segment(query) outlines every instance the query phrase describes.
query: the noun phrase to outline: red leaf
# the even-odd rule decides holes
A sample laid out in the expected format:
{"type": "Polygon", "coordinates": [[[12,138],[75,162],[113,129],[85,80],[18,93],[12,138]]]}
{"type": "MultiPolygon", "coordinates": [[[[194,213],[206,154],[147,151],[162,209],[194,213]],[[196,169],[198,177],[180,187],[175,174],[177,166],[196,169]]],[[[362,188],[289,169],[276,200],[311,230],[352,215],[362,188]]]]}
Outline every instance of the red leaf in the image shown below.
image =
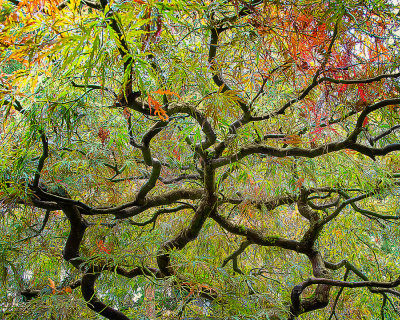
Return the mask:
{"type": "Polygon", "coordinates": [[[339,94],[343,93],[347,88],[348,85],[347,84],[343,84],[339,87],[338,92],[339,94]]]}
{"type": "Polygon", "coordinates": [[[179,162],[181,158],[179,153],[177,149],[177,147],[175,147],[172,152],[174,154],[175,158],[179,160],[179,162]]]}
{"type": "Polygon", "coordinates": [[[100,240],[101,241],[97,241],[97,246],[99,250],[108,254],[112,253],[111,252],[104,244],[104,241],[100,240]]]}
{"type": "Polygon", "coordinates": [[[367,115],[367,118],[366,116],[363,122],[362,127],[367,127],[365,126],[369,123],[369,119],[367,115]]]}
{"type": "Polygon", "coordinates": [[[365,102],[366,102],[366,97],[365,93],[363,89],[363,84],[358,84],[358,92],[362,101],[365,102]]]}
{"type": "Polygon", "coordinates": [[[123,110],[123,116],[127,119],[129,119],[131,115],[130,111],[126,106],[123,110]]]}

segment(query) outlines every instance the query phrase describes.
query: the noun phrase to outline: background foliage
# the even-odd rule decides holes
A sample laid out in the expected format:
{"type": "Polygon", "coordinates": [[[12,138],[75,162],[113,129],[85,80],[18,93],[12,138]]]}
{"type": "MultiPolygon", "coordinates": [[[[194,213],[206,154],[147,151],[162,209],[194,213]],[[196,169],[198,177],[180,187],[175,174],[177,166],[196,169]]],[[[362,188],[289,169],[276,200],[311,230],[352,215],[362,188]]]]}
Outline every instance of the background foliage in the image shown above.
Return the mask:
{"type": "Polygon", "coordinates": [[[0,118],[0,235],[0,312],[5,319],[165,319],[395,319],[399,317],[399,193],[400,174],[399,113],[399,7],[391,0],[341,1],[183,1],[179,0],[83,1],[0,1],[0,118]]]}

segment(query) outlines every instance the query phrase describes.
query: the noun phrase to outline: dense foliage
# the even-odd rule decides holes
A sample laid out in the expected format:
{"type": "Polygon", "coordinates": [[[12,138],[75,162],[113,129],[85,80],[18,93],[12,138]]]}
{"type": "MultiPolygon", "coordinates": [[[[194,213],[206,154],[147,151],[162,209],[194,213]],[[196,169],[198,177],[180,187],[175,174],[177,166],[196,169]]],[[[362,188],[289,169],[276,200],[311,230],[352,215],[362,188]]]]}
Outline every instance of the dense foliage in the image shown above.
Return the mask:
{"type": "Polygon", "coordinates": [[[400,209],[400,137],[399,8],[390,0],[261,1],[233,0],[131,0],[13,1],[0,1],[0,115],[1,119],[0,180],[0,311],[5,319],[282,319],[394,319],[400,317],[400,254],[398,248],[400,209]]]}

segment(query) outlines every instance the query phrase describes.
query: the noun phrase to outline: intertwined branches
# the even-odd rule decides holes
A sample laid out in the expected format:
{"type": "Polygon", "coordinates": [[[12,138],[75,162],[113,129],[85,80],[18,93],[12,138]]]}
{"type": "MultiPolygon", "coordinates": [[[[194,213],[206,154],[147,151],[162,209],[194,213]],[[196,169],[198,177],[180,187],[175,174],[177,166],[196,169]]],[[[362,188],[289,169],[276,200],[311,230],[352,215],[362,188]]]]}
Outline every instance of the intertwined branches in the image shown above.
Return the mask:
{"type": "MultiPolygon", "coordinates": [[[[332,303],[330,318],[336,315],[339,300],[344,288],[368,288],[370,293],[383,296],[382,316],[391,297],[399,297],[399,272],[392,280],[379,276],[374,281],[347,259],[334,264],[321,243],[336,226],[346,234],[349,211],[358,218],[397,228],[397,210],[382,213],[372,207],[383,198],[395,199],[400,177],[398,173],[398,134],[399,76],[395,50],[392,46],[397,40],[398,20],[389,4],[378,13],[376,3],[362,4],[302,3],[246,2],[181,3],[111,2],[101,0],[52,4],[45,1],[24,2],[8,1],[24,14],[4,23],[5,36],[0,43],[5,50],[0,59],[9,65],[18,64],[17,72],[8,74],[1,86],[2,105],[5,110],[4,158],[11,153],[9,166],[2,165],[2,199],[16,210],[27,207],[47,210],[41,226],[35,234],[18,240],[24,242],[43,234],[52,214],[62,211],[69,224],[62,254],[64,260],[74,267],[79,277],[69,288],[79,288],[88,308],[109,319],[129,319],[128,314],[104,301],[94,286],[107,273],[130,279],[140,277],[182,289],[186,294],[179,315],[195,295],[218,306],[228,303],[229,290],[213,278],[221,271],[206,269],[207,281],[202,282],[180,265],[179,252],[190,259],[193,247],[201,247],[202,235],[218,229],[224,235],[223,244],[229,248],[238,240],[238,247],[221,258],[221,251],[212,259],[228,270],[230,260],[237,277],[247,277],[251,268],[260,268],[260,257],[250,259],[246,252],[275,248],[280,252],[306,258],[310,274],[290,287],[290,295],[277,312],[275,305],[264,311],[270,316],[292,319],[332,303]],[[115,257],[124,250],[117,246],[113,255],[103,240],[97,240],[97,247],[103,254],[100,258],[86,247],[91,238],[95,238],[105,226],[114,232],[113,238],[121,242],[127,225],[140,229],[139,239],[150,225],[161,233],[172,225],[173,234],[164,233],[158,243],[152,243],[151,258],[133,258],[137,263],[122,263],[115,257]],[[280,231],[271,221],[274,215],[281,221],[299,218],[293,229],[280,231]],[[27,151],[23,156],[14,151],[19,141],[27,151]],[[184,217],[185,223],[175,227],[174,217],[184,217]],[[35,13],[42,25],[26,18],[35,13]],[[30,82],[24,84],[20,78],[24,72],[30,82]],[[330,292],[339,287],[334,301],[330,292]],[[363,281],[348,280],[353,274],[363,281]],[[351,169],[341,168],[345,159],[351,169]],[[336,271],[346,268],[343,278],[336,271]],[[367,165],[369,178],[363,177],[367,165]],[[362,27],[361,20],[370,22],[362,27]]],[[[264,279],[256,277],[246,281],[250,300],[261,293],[250,284],[264,279]]],[[[21,288],[21,295],[39,297],[39,291],[21,288]]]]}

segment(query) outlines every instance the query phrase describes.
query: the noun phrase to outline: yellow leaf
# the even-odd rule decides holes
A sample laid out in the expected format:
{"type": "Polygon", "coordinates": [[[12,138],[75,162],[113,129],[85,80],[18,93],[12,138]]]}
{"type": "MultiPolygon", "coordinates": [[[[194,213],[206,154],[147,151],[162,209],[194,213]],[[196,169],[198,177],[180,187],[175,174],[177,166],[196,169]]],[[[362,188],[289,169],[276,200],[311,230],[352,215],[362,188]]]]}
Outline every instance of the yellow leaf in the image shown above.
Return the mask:
{"type": "Polygon", "coordinates": [[[32,80],[31,87],[30,85],[31,93],[32,93],[36,92],[35,91],[38,80],[38,78],[37,73],[32,80]]]}

